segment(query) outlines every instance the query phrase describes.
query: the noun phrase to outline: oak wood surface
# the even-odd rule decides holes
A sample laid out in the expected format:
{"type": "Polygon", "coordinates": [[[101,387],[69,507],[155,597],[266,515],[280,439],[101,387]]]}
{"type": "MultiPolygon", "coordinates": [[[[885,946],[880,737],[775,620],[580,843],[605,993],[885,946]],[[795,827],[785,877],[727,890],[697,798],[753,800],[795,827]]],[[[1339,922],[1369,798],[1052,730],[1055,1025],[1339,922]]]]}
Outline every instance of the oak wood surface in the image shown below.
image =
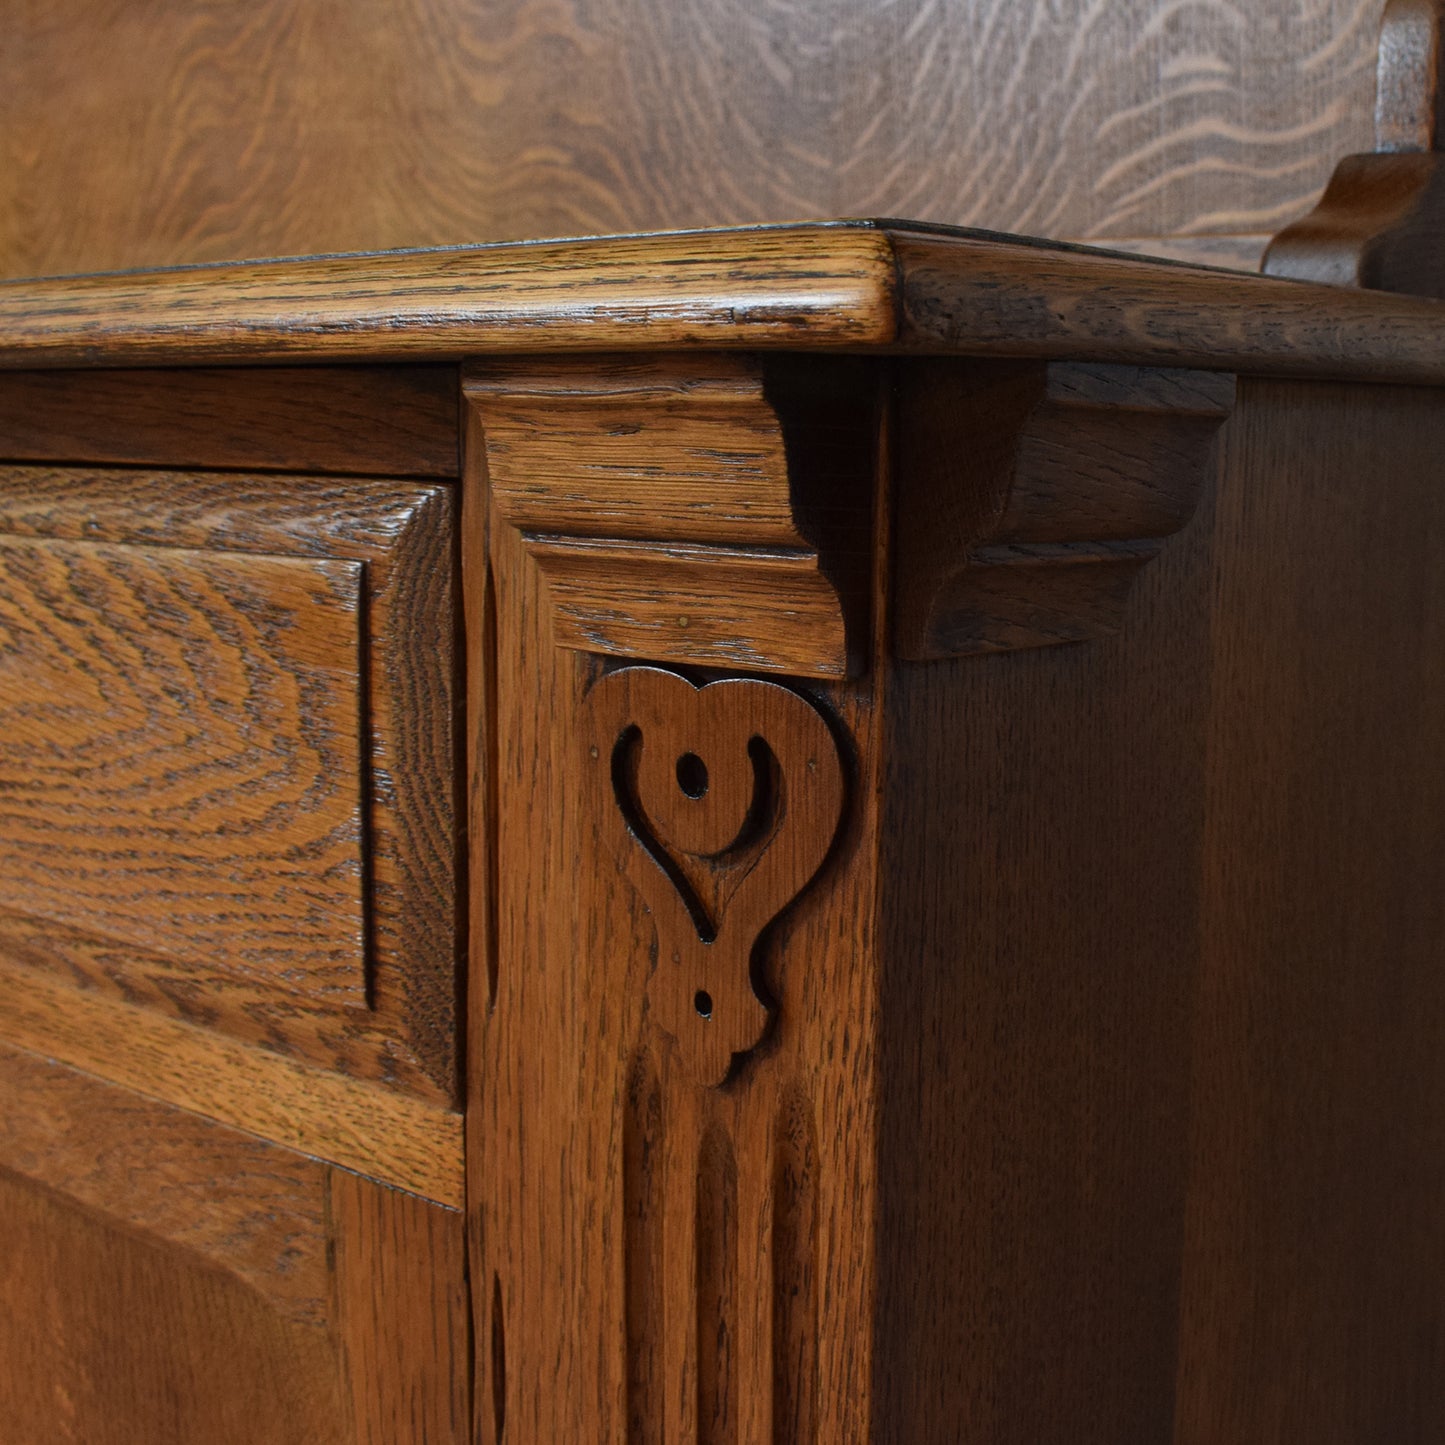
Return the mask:
{"type": "Polygon", "coordinates": [[[1445,541],[1445,494],[1438,482],[1445,427],[1438,392],[1247,384],[1232,431],[1216,530],[1199,983],[1189,1190],[1183,1253],[1178,1441],[1198,1445],[1229,1439],[1435,1442],[1445,1415],[1445,1352],[1440,1283],[1445,1274],[1445,1075],[1440,1068],[1445,999],[1440,963],[1445,927],[1445,785],[1439,758],[1445,727],[1445,586],[1436,560],[1445,541]]]}
{"type": "Polygon", "coordinates": [[[386,1445],[405,1439],[463,1445],[469,1402],[467,1302],[461,1214],[40,1056],[0,1043],[0,1276],[7,1308],[6,1349],[0,1353],[0,1409],[7,1445],[165,1445],[341,1442],[386,1445]]]}
{"type": "Polygon", "coordinates": [[[1309,208],[1338,156],[1367,147],[1378,0],[1206,0],[1183,6],[1168,0],[916,0],[678,6],[666,0],[404,0],[261,0],[240,10],[222,0],[174,0],[139,6],[88,0],[11,3],[0,61],[0,274],[21,275],[289,254],[841,215],[894,214],[1073,238],[1169,238],[1272,231],[1309,208]]]}
{"type": "Polygon", "coordinates": [[[452,827],[451,498],[437,483],[22,466],[0,469],[0,558],[5,562],[4,737],[6,820],[0,854],[0,968],[6,992],[0,1035],[144,1091],[441,1200],[460,1202],[461,1132],[456,1100],[456,838],[452,827]]]}
{"type": "Polygon", "coordinates": [[[0,374],[0,459],[326,472],[348,475],[455,477],[459,471],[456,373],[452,368],[413,366],[402,368],[271,369],[247,371],[188,369],[170,371],[0,374]]]}
{"type": "Polygon", "coordinates": [[[359,717],[361,680],[360,563],[345,561],[244,556],[0,536],[0,622],[6,642],[0,665],[0,724],[6,743],[0,774],[0,907],[39,915],[175,961],[201,958],[224,975],[287,993],[297,989],[343,1008],[365,1004],[359,717]]]}
{"type": "Polygon", "coordinates": [[[1445,377],[1440,303],[1239,275],[1009,237],[897,222],[862,221],[301,260],[0,284],[0,367],[165,366],[176,362],[446,360],[503,353],[682,349],[704,345],[736,350],[877,350],[1046,358],[1424,383],[1445,377]]]}
{"type": "MultiPolygon", "coordinates": [[[[11,597],[5,658],[10,824],[0,856],[0,908],[65,925],[55,940],[91,988],[446,1102],[454,1097],[455,840],[452,827],[450,493],[437,485],[340,480],[287,481],[251,475],[13,467],[0,469],[0,556],[45,560],[51,590],[11,597]],[[343,613],[321,591],[319,623],[291,616],[277,587],[337,575],[347,579],[343,613]]],[[[9,954],[41,957],[17,936],[9,954]]]]}
{"type": "MultiPolygon", "coordinates": [[[[645,644],[607,664],[562,646],[545,568],[489,486],[485,405],[471,413],[464,538],[471,650],[486,666],[468,694],[475,866],[468,1183],[481,1439],[955,1442],[960,1428],[997,1442],[1429,1442],[1437,1438],[1441,1253],[1437,955],[1441,933],[1440,650],[1438,395],[1433,390],[1246,381],[1234,416],[1221,378],[1124,374],[1099,365],[1059,373],[1053,398],[1102,411],[1041,441],[1017,496],[999,497],[988,465],[959,466],[953,504],[1003,531],[1164,517],[1170,533],[1117,610],[1118,633],[1073,646],[909,663],[892,650],[903,541],[939,519],[937,492],[916,484],[906,383],[877,415],[876,512],[865,528],[877,567],[869,669],[802,693],[831,722],[845,761],[845,823],[818,877],[753,951],[749,983],[771,1015],[763,1040],[721,1071],[677,1037],[707,1022],[669,971],[690,959],[685,905],[729,859],[685,822],[699,783],[737,791],[702,753],[716,669],[644,670],[645,644]],[[1209,443],[1224,421],[1218,469],[1147,427],[1167,402],[1209,443]],[[657,748],[645,812],[628,769],[588,785],[641,737],[657,748]]],[[[571,473],[559,451],[545,485],[585,513],[600,451],[583,447],[571,473]]],[[[1010,445],[1017,419],[1000,405],[955,439],[961,458],[987,461],[989,419],[1010,445]]]]}
{"type": "Polygon", "coordinates": [[[862,664],[867,652],[869,559],[865,545],[871,490],[872,379],[862,365],[834,357],[813,364],[702,353],[682,356],[523,359],[466,367],[464,390],[483,439],[489,482],[501,516],[520,531],[545,578],[558,641],[580,650],[834,677],[862,664]]]}
{"type": "Polygon", "coordinates": [[[0,1397],[8,1439],[19,1445],[188,1445],[201,1439],[221,1445],[253,1445],[259,1438],[278,1445],[349,1445],[343,1395],[338,1388],[333,1351],[324,1333],[288,1323],[238,1280],[177,1251],[91,1215],[59,1195],[30,1187],[7,1172],[0,1172],[0,1281],[11,1321],[0,1369],[0,1397]]]}
{"type": "Polygon", "coordinates": [[[1129,588],[1170,536],[1186,526],[1216,463],[1215,440],[1234,400],[1234,377],[1207,372],[1106,366],[914,361],[898,368],[898,467],[908,486],[900,496],[894,535],[897,560],[891,627],[898,655],[912,659],[1058,645],[1106,635],[1117,626],[1129,588]]]}
{"type": "Polygon", "coordinates": [[[325,1165],[266,1141],[9,1045],[0,1044],[0,1169],[46,1188],[93,1213],[123,1221],[128,1230],[150,1237],[235,1276],[264,1297],[271,1308],[286,1319],[308,1325],[323,1325],[328,1316],[327,1222],[324,1205],[325,1165]]]}
{"type": "Polygon", "coordinates": [[[1439,0],[1389,0],[1383,16],[1377,66],[1374,150],[1342,159],[1316,209],[1280,232],[1271,242],[1261,265],[1267,274],[1445,298],[1445,266],[1439,261],[1439,235],[1445,223],[1445,169],[1440,154],[1445,132],[1445,95],[1441,83],[1442,52],[1445,48],[1445,4],[1439,0]]]}
{"type": "Polygon", "coordinates": [[[491,511],[481,436],[469,439],[464,537],[471,651],[489,664],[469,693],[472,840],[488,852],[473,868],[471,1002],[468,1155],[478,1437],[490,1445],[519,1440],[779,1442],[868,1439],[868,1398],[856,1387],[869,1371],[874,1067],[871,885],[878,769],[869,683],[823,684],[807,694],[845,740],[845,817],[838,841],[817,879],[757,945],[751,983],[775,1001],[779,1023],[722,1089],[702,1084],[646,1003],[652,967],[670,967],[665,913],[654,914],[606,841],[616,829],[616,796],[589,786],[589,693],[606,684],[595,661],[556,645],[542,576],[520,533],[491,511]]]}
{"type": "MultiPolygon", "coordinates": [[[[1190,1057],[1198,968],[1213,486],[1207,478],[1197,514],[1141,573],[1120,610],[1117,633],[1076,645],[898,665],[887,692],[876,966],[881,974],[876,1342],[872,1388],[878,1442],[990,1441],[990,1445],[1169,1445],[1178,1357],[1180,1266],[1189,1180],[1190,1057]]],[[[907,510],[906,476],[899,476],[896,506],[907,510]]]]}

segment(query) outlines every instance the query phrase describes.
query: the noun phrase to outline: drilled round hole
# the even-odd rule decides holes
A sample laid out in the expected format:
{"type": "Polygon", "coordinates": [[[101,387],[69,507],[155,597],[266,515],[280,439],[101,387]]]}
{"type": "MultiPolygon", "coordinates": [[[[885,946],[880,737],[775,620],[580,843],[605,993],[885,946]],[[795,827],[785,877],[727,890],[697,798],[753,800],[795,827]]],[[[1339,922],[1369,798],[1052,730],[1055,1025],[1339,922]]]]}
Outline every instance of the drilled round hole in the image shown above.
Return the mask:
{"type": "Polygon", "coordinates": [[[699,990],[694,997],[694,1006],[700,1017],[707,1019],[711,1017],[713,1010],[713,1000],[711,994],[704,990],[699,990]]]}
{"type": "Polygon", "coordinates": [[[679,787],[686,796],[693,799],[699,799],[707,793],[709,779],[707,767],[701,758],[693,752],[687,752],[679,757],[676,768],[676,774],[679,787]]]}

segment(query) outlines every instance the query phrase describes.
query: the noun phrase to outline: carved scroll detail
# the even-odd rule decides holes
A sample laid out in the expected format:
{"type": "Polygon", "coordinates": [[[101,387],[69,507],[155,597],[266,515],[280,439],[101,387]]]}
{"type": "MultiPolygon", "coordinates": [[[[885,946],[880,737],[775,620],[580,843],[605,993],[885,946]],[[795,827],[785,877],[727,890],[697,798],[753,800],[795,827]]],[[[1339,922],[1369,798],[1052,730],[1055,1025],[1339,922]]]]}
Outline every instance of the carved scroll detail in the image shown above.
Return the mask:
{"type": "Polygon", "coordinates": [[[754,955],[761,935],[818,872],[838,830],[844,799],[843,770],[836,741],[823,715],[802,696],[776,684],[735,678],[697,686],[673,672],[637,666],[606,675],[589,694],[588,756],[595,789],[621,864],[653,914],[657,937],[656,962],[647,987],[647,1008],[701,1082],[718,1085],[765,1034],[771,1009],[759,991],[754,955]]]}

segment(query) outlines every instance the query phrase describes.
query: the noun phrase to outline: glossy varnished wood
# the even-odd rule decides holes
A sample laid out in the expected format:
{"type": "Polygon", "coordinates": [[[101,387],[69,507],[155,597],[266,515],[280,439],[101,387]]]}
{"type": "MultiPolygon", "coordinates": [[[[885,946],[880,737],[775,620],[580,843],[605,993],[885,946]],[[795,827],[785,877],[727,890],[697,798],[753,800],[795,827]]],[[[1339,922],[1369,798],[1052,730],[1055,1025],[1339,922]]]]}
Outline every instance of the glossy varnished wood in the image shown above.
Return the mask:
{"type": "Polygon", "coordinates": [[[67,278],[0,285],[0,367],[131,367],[191,362],[435,360],[506,353],[684,349],[893,351],[1046,358],[1427,383],[1445,377],[1439,303],[1245,276],[997,235],[889,222],[860,222],[607,238],[67,278]]]}
{"type": "Polygon", "coordinates": [[[452,826],[450,493],[434,483],[33,467],[0,470],[0,557],[6,565],[6,828],[0,852],[0,967],[9,994],[0,1033],[101,1073],[452,1203],[459,1199],[460,1122],[455,1113],[455,838],[452,826]]]}

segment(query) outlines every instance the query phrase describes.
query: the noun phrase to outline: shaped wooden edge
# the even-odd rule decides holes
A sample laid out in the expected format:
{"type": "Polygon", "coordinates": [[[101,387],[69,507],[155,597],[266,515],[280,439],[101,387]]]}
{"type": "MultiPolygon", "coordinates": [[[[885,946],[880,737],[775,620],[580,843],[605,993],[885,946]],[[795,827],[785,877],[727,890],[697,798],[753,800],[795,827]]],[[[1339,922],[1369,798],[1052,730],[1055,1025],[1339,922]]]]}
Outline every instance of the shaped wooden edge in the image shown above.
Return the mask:
{"type": "Polygon", "coordinates": [[[499,516],[518,530],[547,584],[554,634],[562,647],[622,657],[823,678],[843,677],[862,668],[870,613],[871,512],[878,410],[875,374],[864,361],[849,359],[708,355],[521,359],[469,368],[463,387],[479,427],[491,494],[499,516]]]}
{"type": "Polygon", "coordinates": [[[857,674],[866,664],[874,530],[872,498],[888,447],[894,478],[889,632],[897,655],[914,660],[1075,642],[1114,631],[1137,573],[1189,519],[1214,462],[1216,436],[1233,403],[1234,377],[1213,372],[1083,363],[905,358],[884,362],[809,357],[761,359],[712,354],[693,357],[527,359],[474,367],[465,382],[495,509],[519,533],[546,582],[554,637],[563,648],[633,659],[829,679],[857,674]]]}
{"type": "Polygon", "coordinates": [[[1272,276],[1445,299],[1445,168],[1442,164],[1441,139],[1445,130],[1440,79],[1442,45],[1445,41],[1445,0],[1389,0],[1383,15],[1378,58],[1374,151],[1343,158],[1315,209],[1277,234],[1266,251],[1261,270],[1272,276]]]}
{"type": "Polygon", "coordinates": [[[914,660],[1042,647],[1106,636],[1116,630],[1130,589],[1140,571],[1190,519],[1214,463],[1216,437],[1234,402],[1234,377],[1220,373],[1087,364],[947,361],[903,364],[897,394],[897,499],[894,522],[892,634],[897,655],[914,660]]]}

